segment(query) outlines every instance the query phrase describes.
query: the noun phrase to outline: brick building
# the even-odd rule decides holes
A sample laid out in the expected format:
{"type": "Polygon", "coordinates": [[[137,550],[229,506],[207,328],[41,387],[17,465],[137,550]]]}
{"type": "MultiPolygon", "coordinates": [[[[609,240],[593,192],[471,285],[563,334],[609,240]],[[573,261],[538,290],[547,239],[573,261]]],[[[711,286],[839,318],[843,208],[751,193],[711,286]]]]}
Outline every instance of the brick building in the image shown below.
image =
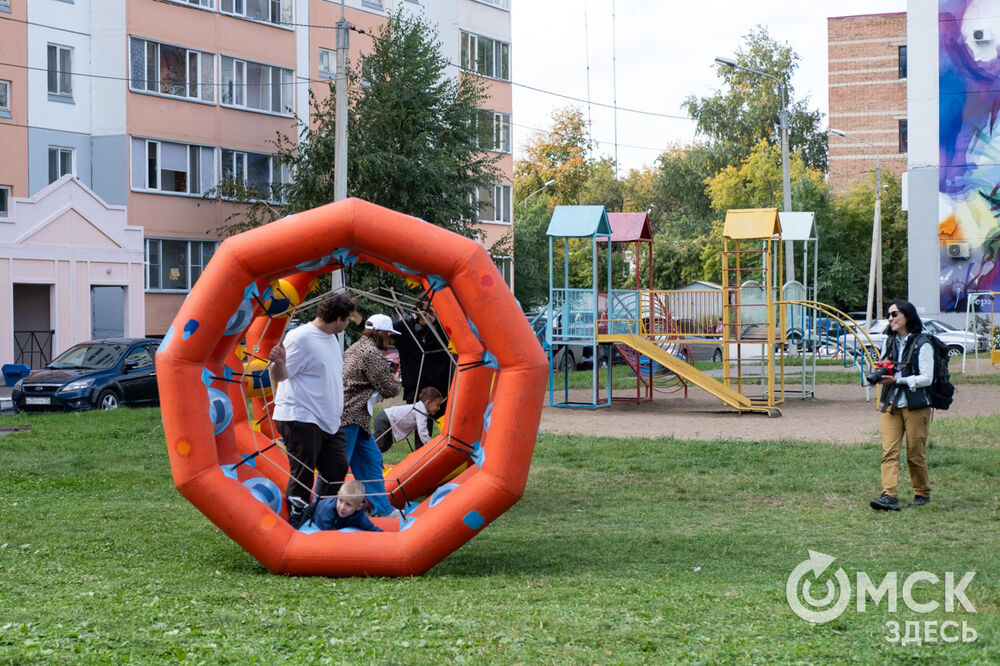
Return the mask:
{"type": "Polygon", "coordinates": [[[867,178],[874,171],[876,150],[883,170],[901,176],[907,169],[907,22],[906,12],[828,18],[829,108],[829,127],[872,145],[834,135],[829,136],[829,182],[836,192],[844,193],[858,180],[867,178]]]}

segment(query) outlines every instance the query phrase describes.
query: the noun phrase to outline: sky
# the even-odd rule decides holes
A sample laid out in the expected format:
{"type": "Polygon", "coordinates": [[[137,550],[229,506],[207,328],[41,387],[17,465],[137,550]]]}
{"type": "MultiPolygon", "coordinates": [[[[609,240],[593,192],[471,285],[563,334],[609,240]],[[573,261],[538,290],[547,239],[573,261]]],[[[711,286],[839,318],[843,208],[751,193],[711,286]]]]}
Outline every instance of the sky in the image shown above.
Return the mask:
{"type": "Polygon", "coordinates": [[[906,11],[906,0],[700,0],[693,2],[670,0],[511,0],[514,159],[522,157],[522,147],[537,130],[550,130],[552,111],[573,105],[590,118],[598,155],[615,156],[615,111],[610,106],[617,105],[617,153],[622,176],[630,169],[654,165],[657,155],[671,143],[689,144],[695,137],[695,126],[680,106],[686,95],[705,96],[722,87],[715,71],[714,57],[732,57],[754,25],[764,25],[775,40],[788,43],[801,59],[791,82],[795,99],[807,98],[810,108],[828,114],[827,17],[906,11]],[[583,100],[575,101],[547,93],[555,93],[583,100]],[[658,114],[635,113],[626,109],[658,114]]]}

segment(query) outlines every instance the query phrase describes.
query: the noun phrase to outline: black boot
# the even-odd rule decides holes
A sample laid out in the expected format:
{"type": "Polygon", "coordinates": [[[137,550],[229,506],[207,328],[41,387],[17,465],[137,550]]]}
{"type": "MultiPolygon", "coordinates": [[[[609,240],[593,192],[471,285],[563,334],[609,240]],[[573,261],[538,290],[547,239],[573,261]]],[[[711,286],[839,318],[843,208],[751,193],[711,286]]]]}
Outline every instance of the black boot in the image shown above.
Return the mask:
{"type": "Polygon", "coordinates": [[[872,509],[879,511],[899,511],[900,507],[897,498],[886,495],[884,492],[879,498],[870,500],[870,505],[872,509]]]}

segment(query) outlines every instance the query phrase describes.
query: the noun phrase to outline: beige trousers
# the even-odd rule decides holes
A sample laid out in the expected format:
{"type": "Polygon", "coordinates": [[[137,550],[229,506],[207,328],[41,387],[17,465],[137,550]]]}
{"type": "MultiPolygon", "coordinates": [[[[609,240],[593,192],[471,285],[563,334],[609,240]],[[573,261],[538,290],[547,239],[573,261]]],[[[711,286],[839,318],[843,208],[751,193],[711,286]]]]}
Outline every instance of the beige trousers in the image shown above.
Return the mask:
{"type": "Polygon", "coordinates": [[[899,480],[901,445],[905,433],[907,448],[907,461],[914,495],[929,496],[930,490],[927,462],[925,455],[925,446],[927,441],[932,409],[930,407],[911,411],[907,408],[895,408],[882,414],[881,421],[881,430],[883,453],[881,464],[882,493],[897,498],[897,488],[899,480]]]}

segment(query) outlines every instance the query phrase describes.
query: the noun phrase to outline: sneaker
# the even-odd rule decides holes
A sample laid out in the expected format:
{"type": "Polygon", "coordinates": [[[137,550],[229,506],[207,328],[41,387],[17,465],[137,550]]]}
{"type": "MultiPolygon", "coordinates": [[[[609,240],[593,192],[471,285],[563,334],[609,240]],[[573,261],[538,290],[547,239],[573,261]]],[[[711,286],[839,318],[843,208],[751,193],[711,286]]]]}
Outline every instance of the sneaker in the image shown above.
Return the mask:
{"type": "Polygon", "coordinates": [[[299,528],[306,518],[305,511],[308,505],[305,501],[300,498],[292,496],[288,498],[288,504],[289,514],[288,521],[291,527],[295,529],[299,528]]]}
{"type": "Polygon", "coordinates": [[[924,506],[930,503],[930,499],[929,496],[925,496],[915,495],[913,501],[907,504],[905,508],[912,508],[917,507],[924,506]]]}
{"type": "Polygon", "coordinates": [[[371,517],[390,518],[403,518],[402,512],[397,508],[393,508],[389,513],[383,514],[376,514],[371,517]]]}
{"type": "Polygon", "coordinates": [[[886,495],[884,492],[879,498],[870,500],[870,505],[872,509],[879,511],[899,511],[900,507],[897,498],[886,495]]]}

